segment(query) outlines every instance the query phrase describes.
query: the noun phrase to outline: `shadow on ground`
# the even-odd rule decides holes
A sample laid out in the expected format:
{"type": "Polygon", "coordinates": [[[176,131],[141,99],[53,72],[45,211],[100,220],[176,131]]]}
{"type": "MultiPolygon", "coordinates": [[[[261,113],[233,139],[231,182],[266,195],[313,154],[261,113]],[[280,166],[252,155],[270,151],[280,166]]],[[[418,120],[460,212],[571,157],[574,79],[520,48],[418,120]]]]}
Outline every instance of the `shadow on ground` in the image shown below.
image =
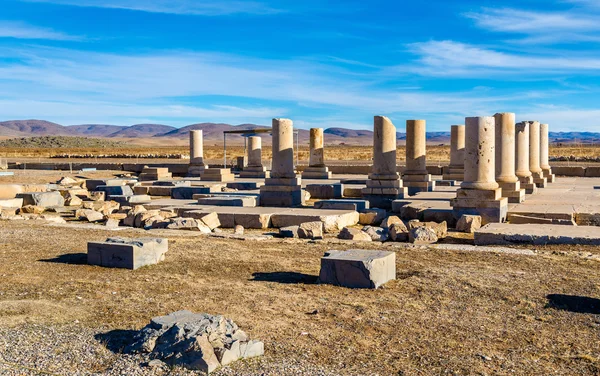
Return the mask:
{"type": "Polygon", "coordinates": [[[256,281],[275,282],[285,284],[316,284],[319,276],[310,275],[301,273],[293,272],[272,272],[266,273],[256,272],[258,273],[253,273],[253,277],[252,281],[256,281]]]}
{"type": "Polygon", "coordinates": [[[120,330],[116,329],[105,333],[99,333],[93,337],[108,349],[114,353],[122,353],[124,348],[133,342],[133,340],[139,332],[134,330],[120,330]]]}
{"type": "Polygon", "coordinates": [[[547,295],[548,303],[546,307],[578,313],[583,313],[600,314],[600,299],[573,295],[553,294],[547,295]]]}
{"type": "Polygon", "coordinates": [[[87,254],[83,253],[75,253],[71,254],[64,254],[52,259],[43,259],[37,260],[42,262],[57,263],[69,264],[82,265],[87,265],[87,254]]]}

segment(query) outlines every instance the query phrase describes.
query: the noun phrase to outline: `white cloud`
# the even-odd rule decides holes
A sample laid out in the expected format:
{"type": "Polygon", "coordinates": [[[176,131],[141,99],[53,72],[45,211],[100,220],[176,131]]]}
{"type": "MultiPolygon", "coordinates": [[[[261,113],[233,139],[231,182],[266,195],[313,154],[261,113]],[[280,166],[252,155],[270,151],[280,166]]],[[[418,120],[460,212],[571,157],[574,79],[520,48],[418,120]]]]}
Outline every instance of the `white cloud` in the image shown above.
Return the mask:
{"type": "Polygon", "coordinates": [[[492,76],[496,74],[516,74],[522,76],[535,76],[540,74],[574,72],[600,73],[600,57],[573,52],[567,57],[560,53],[542,55],[531,53],[509,53],[454,41],[429,41],[421,43],[414,43],[409,45],[410,51],[418,56],[418,64],[412,69],[422,74],[438,76],[465,76],[469,77],[492,76]]]}
{"type": "Polygon", "coordinates": [[[9,21],[0,21],[0,38],[32,39],[54,40],[65,41],[79,41],[83,39],[82,37],[70,35],[50,29],[38,27],[21,22],[9,21]]]}
{"type": "Polygon", "coordinates": [[[273,8],[262,2],[256,1],[234,0],[221,0],[217,1],[203,0],[23,0],[21,1],[44,3],[49,3],[82,7],[88,7],[121,9],[157,13],[188,15],[219,16],[237,14],[247,14],[264,15],[280,13],[281,10],[273,8]]]}

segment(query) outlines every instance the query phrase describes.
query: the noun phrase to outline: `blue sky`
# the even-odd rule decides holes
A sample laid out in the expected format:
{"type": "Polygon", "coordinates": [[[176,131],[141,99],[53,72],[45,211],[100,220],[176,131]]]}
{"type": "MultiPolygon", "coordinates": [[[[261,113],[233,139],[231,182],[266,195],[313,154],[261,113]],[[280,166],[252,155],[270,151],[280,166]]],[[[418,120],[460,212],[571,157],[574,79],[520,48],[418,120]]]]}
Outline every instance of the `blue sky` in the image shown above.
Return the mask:
{"type": "Polygon", "coordinates": [[[128,125],[149,122],[181,126],[199,122],[212,122],[269,124],[272,117],[289,117],[300,127],[341,127],[371,129],[373,115],[388,115],[402,132],[406,119],[426,118],[429,131],[448,131],[450,125],[463,123],[465,116],[491,115],[497,112],[517,112],[517,119],[546,121],[554,131],[600,131],[600,110],[597,106],[600,88],[600,0],[453,1],[449,0],[410,1],[222,0],[3,0],[0,16],[0,120],[39,118],[67,125],[87,123],[128,125]]]}

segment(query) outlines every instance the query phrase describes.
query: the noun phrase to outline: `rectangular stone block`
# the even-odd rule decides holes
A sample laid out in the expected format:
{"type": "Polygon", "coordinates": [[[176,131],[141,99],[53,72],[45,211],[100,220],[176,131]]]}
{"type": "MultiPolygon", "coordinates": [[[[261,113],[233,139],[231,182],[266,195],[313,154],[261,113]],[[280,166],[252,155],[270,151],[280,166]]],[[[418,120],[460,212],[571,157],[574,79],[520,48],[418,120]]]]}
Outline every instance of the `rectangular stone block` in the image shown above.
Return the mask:
{"type": "Polygon", "coordinates": [[[569,226],[549,224],[542,225],[536,224],[521,224],[491,223],[474,232],[475,245],[507,245],[516,244],[520,245],[525,244],[537,245],[556,244],[585,245],[600,245],[600,231],[594,226],[569,226]]]}
{"type": "Polygon", "coordinates": [[[255,190],[259,189],[263,184],[264,183],[252,182],[230,182],[226,184],[226,187],[232,189],[236,189],[240,191],[255,190]]]}
{"type": "Polygon", "coordinates": [[[369,208],[369,202],[365,200],[355,200],[341,199],[337,200],[333,199],[334,200],[327,200],[317,201],[314,205],[315,209],[329,209],[350,210],[354,210],[361,211],[369,208]]]}
{"type": "Polygon", "coordinates": [[[260,187],[260,202],[261,206],[286,207],[294,207],[302,205],[304,202],[304,195],[300,186],[293,187],[285,186],[265,186],[260,187]]]}
{"type": "Polygon", "coordinates": [[[337,183],[335,184],[310,184],[306,185],[305,189],[311,196],[311,198],[320,199],[325,199],[342,198],[343,188],[343,184],[337,183]]]}
{"type": "Polygon", "coordinates": [[[257,207],[257,197],[253,196],[215,196],[213,197],[204,197],[198,198],[198,205],[224,206],[247,207],[257,207]]]}
{"type": "Polygon", "coordinates": [[[569,176],[584,177],[586,173],[586,168],[581,166],[553,166],[552,169],[554,174],[558,175],[559,176],[569,176]]]}
{"type": "Polygon", "coordinates": [[[100,185],[93,190],[96,191],[105,192],[106,195],[110,200],[111,196],[130,196],[134,194],[134,193],[131,187],[127,185],[114,186],[100,185]]]}
{"type": "Polygon", "coordinates": [[[22,198],[15,198],[13,199],[0,199],[0,208],[21,208],[23,205],[24,199],[22,198]]]}
{"type": "Polygon", "coordinates": [[[431,175],[427,174],[428,175],[410,175],[404,174],[406,175],[402,175],[402,181],[405,186],[409,186],[405,184],[408,182],[419,182],[426,183],[431,181],[431,175]]]}
{"type": "Polygon", "coordinates": [[[366,181],[366,187],[371,188],[402,188],[404,183],[400,180],[380,180],[370,179],[366,181]]]}
{"type": "Polygon", "coordinates": [[[300,186],[302,181],[300,177],[297,177],[293,178],[269,178],[265,179],[265,185],[268,186],[300,186]]]}
{"type": "Polygon", "coordinates": [[[471,199],[482,200],[499,200],[502,196],[502,191],[500,188],[493,190],[487,190],[465,189],[461,188],[457,190],[457,198],[471,199]]]}
{"type": "Polygon", "coordinates": [[[96,265],[105,267],[116,268],[136,269],[143,266],[155,264],[163,260],[168,249],[168,240],[159,238],[143,238],[139,239],[117,238],[109,238],[104,242],[89,242],[87,260],[89,265],[96,265]]]}
{"type": "Polygon", "coordinates": [[[362,194],[362,189],[358,187],[344,187],[343,192],[343,197],[348,197],[357,198],[362,197],[363,193],[362,194]]]}
{"type": "Polygon", "coordinates": [[[171,190],[171,197],[174,199],[178,199],[189,200],[193,199],[193,195],[198,194],[210,194],[210,187],[195,187],[176,187],[171,190]]]}
{"type": "Polygon", "coordinates": [[[20,198],[23,199],[23,206],[32,205],[46,208],[49,207],[57,207],[64,206],[64,199],[62,195],[57,190],[52,192],[35,192],[19,193],[16,198],[20,198]]]}
{"type": "Polygon", "coordinates": [[[319,283],[336,285],[351,288],[377,288],[387,282],[396,278],[395,252],[391,252],[374,250],[356,250],[340,251],[332,250],[325,253],[321,260],[321,267],[319,277],[319,283]]]}

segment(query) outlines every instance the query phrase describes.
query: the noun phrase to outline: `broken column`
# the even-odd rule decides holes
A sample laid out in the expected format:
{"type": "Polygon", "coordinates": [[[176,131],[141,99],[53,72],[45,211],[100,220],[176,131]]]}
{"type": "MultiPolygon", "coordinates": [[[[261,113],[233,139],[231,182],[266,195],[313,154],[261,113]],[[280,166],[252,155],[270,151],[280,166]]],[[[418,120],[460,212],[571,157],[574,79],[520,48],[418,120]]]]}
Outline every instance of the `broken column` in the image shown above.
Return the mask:
{"type": "Polygon", "coordinates": [[[261,206],[293,207],[303,204],[303,196],[301,188],[301,178],[296,176],[294,168],[293,131],[293,124],[292,120],[286,119],[273,119],[272,124],[272,168],[270,174],[270,178],[265,179],[265,185],[260,187],[260,200],[261,206]]]}
{"type": "Polygon", "coordinates": [[[406,120],[406,169],[402,175],[403,184],[407,187],[409,195],[413,195],[419,192],[426,192],[433,191],[435,184],[431,179],[431,175],[427,172],[426,165],[426,120],[406,120]]]}
{"type": "Polygon", "coordinates": [[[540,166],[542,169],[544,175],[547,179],[547,183],[551,183],[555,182],[555,176],[552,172],[551,167],[549,164],[549,128],[548,124],[540,124],[540,166]]]}
{"type": "Polygon", "coordinates": [[[373,145],[373,162],[372,171],[366,183],[366,188],[361,189],[363,197],[369,201],[370,207],[374,208],[389,209],[393,200],[404,198],[407,194],[406,188],[402,184],[396,165],[396,129],[392,122],[386,116],[374,116],[374,122],[373,145]]]}
{"type": "Polygon", "coordinates": [[[495,179],[495,119],[491,117],[468,117],[466,121],[465,169],[464,180],[461,184],[461,188],[457,192],[457,196],[449,202],[453,208],[453,216],[458,219],[465,214],[481,215],[483,223],[502,222],[506,219],[508,207],[508,199],[501,196],[501,189],[495,179]]]}
{"type": "Polygon", "coordinates": [[[309,165],[302,173],[302,178],[307,179],[330,179],[332,174],[325,165],[324,160],[324,132],[323,128],[310,128],[310,144],[309,165]]]}
{"type": "Polygon", "coordinates": [[[189,134],[190,146],[190,165],[188,169],[188,176],[195,177],[201,176],[205,169],[205,165],[203,161],[203,130],[191,130],[189,134]]]}
{"type": "Polygon", "coordinates": [[[240,173],[240,178],[265,178],[269,176],[267,169],[262,164],[262,141],[261,137],[257,136],[251,136],[247,138],[248,142],[247,155],[247,165],[240,173]]]}
{"type": "Polygon", "coordinates": [[[538,188],[544,188],[547,184],[547,180],[544,176],[542,169],[540,165],[540,121],[530,121],[530,131],[529,136],[530,140],[529,147],[529,168],[532,174],[534,182],[538,188]]]}
{"type": "Polygon", "coordinates": [[[496,181],[502,189],[502,197],[506,197],[510,203],[520,203],[524,201],[525,197],[525,190],[521,189],[519,179],[515,173],[516,166],[515,157],[515,113],[498,113],[494,115],[495,121],[495,169],[496,181]]]}
{"type": "Polygon", "coordinates": [[[529,131],[530,123],[525,121],[518,123],[515,127],[516,133],[515,137],[516,143],[515,153],[516,163],[516,174],[519,179],[522,188],[524,188],[527,194],[532,194],[537,192],[537,188],[534,183],[531,171],[529,169],[529,131]]]}
{"type": "Polygon", "coordinates": [[[450,164],[447,168],[443,176],[443,180],[457,180],[462,181],[464,178],[464,159],[465,137],[465,125],[451,125],[450,164]]]}

